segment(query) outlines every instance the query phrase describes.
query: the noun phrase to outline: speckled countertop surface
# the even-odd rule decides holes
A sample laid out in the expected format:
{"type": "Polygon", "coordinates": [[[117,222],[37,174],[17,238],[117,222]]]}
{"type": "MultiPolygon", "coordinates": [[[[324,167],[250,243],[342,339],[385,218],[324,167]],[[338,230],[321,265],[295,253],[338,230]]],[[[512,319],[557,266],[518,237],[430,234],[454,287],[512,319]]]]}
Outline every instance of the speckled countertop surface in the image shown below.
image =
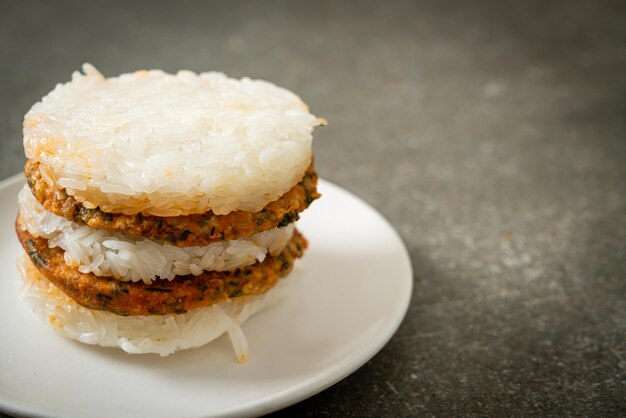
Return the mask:
{"type": "Polygon", "coordinates": [[[273,416],[547,416],[626,416],[626,9],[623,2],[473,2],[272,2],[238,3],[166,2],[91,2],[24,2],[0,1],[0,178],[19,172],[24,162],[21,146],[21,120],[28,107],[87,60],[108,76],[139,68],[221,70],[233,75],[268,79],[298,92],[318,115],[328,118],[330,126],[316,131],[315,157],[321,175],[366,199],[393,223],[408,246],[414,270],[414,293],[408,314],[397,334],[375,358],[337,385],[273,416]]]}

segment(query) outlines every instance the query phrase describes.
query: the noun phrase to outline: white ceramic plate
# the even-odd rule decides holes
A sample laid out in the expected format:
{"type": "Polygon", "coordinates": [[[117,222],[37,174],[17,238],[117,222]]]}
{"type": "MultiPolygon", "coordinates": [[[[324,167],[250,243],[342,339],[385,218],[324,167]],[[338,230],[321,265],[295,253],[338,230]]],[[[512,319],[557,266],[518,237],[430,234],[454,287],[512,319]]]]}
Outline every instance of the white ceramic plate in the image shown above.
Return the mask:
{"type": "Polygon", "coordinates": [[[243,327],[250,346],[250,357],[247,363],[238,365],[226,336],[204,347],[180,352],[165,358],[154,355],[128,355],[120,350],[86,345],[63,338],[36,317],[18,300],[19,284],[14,262],[22,250],[12,229],[17,208],[16,195],[23,182],[19,175],[0,183],[0,339],[0,410],[32,416],[95,417],[161,417],[258,416],[288,406],[315,394],[350,374],[376,354],[395,332],[407,310],[412,288],[412,271],[406,248],[389,223],[371,207],[348,192],[326,181],[320,181],[319,188],[323,196],[302,215],[298,226],[310,242],[309,249],[290,277],[294,282],[287,296],[276,305],[250,319],[243,327]]]}

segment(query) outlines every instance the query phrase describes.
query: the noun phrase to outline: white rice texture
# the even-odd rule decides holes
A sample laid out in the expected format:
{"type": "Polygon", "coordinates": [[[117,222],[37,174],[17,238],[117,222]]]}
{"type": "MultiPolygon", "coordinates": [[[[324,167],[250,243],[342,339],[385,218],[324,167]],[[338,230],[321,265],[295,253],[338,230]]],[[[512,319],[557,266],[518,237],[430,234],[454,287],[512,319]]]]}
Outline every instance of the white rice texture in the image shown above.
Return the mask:
{"type": "Polygon", "coordinates": [[[99,345],[105,347],[118,347],[131,354],[157,353],[161,356],[167,356],[179,350],[200,347],[214,340],[223,334],[228,333],[238,361],[245,362],[249,356],[248,345],[241,326],[249,317],[275,303],[283,296],[289,284],[289,279],[281,279],[274,288],[262,295],[244,297],[202,308],[198,308],[181,315],[143,316],[119,316],[108,312],[89,309],[81,306],[67,296],[44,277],[25,254],[18,259],[18,265],[24,284],[22,297],[35,313],[44,320],[48,322],[63,336],[88,344],[99,345]]]}
{"type": "Polygon", "coordinates": [[[70,82],[61,84],[30,109],[24,120],[24,146],[27,157],[41,162],[44,179],[64,188],[88,209],[99,206],[106,212],[169,216],[213,211],[217,214],[226,214],[234,210],[257,211],[286,192],[301,179],[311,160],[312,128],[326,122],[309,113],[307,106],[292,92],[264,81],[245,78],[238,80],[216,72],[200,73],[181,71],[174,75],[158,70],[140,71],[107,79],[91,65],[85,64],[82,73],[75,72],[70,82]]]}
{"type": "Polygon", "coordinates": [[[178,247],[124,234],[77,224],[49,212],[35,199],[27,185],[18,194],[20,210],[20,220],[22,227],[35,236],[46,238],[50,248],[59,247],[64,250],[64,257],[66,265],[75,266],[83,273],[92,273],[98,276],[111,276],[122,281],[143,281],[148,284],[157,279],[173,280],[176,275],[199,275],[206,271],[228,271],[264,260],[267,254],[276,255],[283,250],[293,235],[294,224],[258,233],[248,238],[213,243],[206,246],[178,247]]]}

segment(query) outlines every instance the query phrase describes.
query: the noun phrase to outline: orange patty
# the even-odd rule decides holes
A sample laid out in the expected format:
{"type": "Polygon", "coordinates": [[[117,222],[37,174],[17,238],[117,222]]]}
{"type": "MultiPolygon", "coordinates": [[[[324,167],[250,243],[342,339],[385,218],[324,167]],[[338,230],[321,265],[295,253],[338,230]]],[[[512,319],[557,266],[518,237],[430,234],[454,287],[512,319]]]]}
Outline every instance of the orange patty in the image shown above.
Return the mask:
{"type": "Polygon", "coordinates": [[[46,278],[79,304],[88,308],[108,311],[120,315],[146,315],[181,314],[192,309],[242,296],[262,294],[272,288],[280,278],[288,274],[292,269],[295,259],[301,256],[308,243],[298,231],[294,231],[293,237],[282,252],[275,256],[269,256],[262,262],[225,272],[207,271],[198,276],[189,275],[175,277],[172,281],[164,280],[157,280],[148,285],[143,282],[124,282],[108,277],[100,277],[90,273],[81,273],[77,268],[66,265],[64,259],[64,251],[57,247],[48,249],[48,240],[34,236],[22,228],[18,218],[15,223],[18,238],[33,263],[46,278]]]}
{"type": "Polygon", "coordinates": [[[204,246],[216,241],[237,239],[280,226],[285,226],[299,218],[299,213],[308,207],[312,201],[320,197],[316,187],[318,176],[311,164],[301,181],[276,201],[271,202],[258,212],[234,211],[225,215],[217,215],[210,211],[203,214],[186,215],[173,217],[145,216],[141,214],[131,215],[104,212],[98,208],[90,209],[85,207],[73,197],[66,194],[64,189],[48,184],[42,176],[39,161],[28,160],[25,167],[25,176],[33,194],[46,210],[74,222],[88,225],[93,228],[100,228],[171,243],[179,247],[194,246],[204,246]]]}

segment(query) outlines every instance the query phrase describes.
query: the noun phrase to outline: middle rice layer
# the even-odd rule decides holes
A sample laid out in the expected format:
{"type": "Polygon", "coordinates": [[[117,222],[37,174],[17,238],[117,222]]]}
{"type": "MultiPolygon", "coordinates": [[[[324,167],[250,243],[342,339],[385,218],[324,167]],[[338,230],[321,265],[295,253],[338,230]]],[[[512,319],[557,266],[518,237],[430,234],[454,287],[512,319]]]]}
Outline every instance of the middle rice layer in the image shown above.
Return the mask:
{"type": "Polygon", "coordinates": [[[269,255],[276,255],[283,250],[293,235],[293,224],[280,228],[275,228],[255,234],[248,238],[217,242],[204,246],[179,247],[101,229],[96,229],[74,223],[47,211],[35,198],[27,186],[19,193],[20,215],[21,223],[31,235],[48,239],[49,248],[59,247],[64,250],[64,260],[67,265],[77,267],[81,273],[92,273],[98,276],[111,276],[122,281],[142,282],[149,284],[158,279],[173,280],[176,276],[191,275],[199,276],[204,271],[227,271],[262,261],[269,255]]]}

